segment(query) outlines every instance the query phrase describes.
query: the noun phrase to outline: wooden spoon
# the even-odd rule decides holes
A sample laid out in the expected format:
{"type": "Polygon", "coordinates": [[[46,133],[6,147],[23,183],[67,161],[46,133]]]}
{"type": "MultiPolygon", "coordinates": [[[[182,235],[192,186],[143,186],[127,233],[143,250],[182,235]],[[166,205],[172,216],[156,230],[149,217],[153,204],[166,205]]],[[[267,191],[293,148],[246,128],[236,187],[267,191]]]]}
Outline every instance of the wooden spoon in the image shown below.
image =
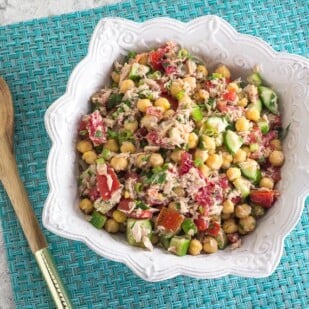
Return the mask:
{"type": "Polygon", "coordinates": [[[48,249],[48,245],[33,211],[24,186],[19,176],[18,170],[13,150],[14,114],[13,104],[11,94],[5,81],[0,76],[0,178],[12,204],[31,249],[38,263],[56,304],[57,308],[73,308],[59,276],[48,249]]]}

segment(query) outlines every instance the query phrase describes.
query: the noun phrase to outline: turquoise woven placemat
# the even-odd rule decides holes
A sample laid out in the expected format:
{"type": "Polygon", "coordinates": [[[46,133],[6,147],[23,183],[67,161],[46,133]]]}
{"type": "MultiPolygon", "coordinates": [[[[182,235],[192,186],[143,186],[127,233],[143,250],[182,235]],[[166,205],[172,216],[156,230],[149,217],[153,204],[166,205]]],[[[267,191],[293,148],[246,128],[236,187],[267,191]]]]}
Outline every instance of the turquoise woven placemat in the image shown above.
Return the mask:
{"type": "MultiPolygon", "coordinates": [[[[86,53],[90,36],[99,19],[108,16],[118,16],[140,21],[159,16],[169,16],[185,21],[207,14],[215,14],[227,20],[240,32],[255,35],[262,38],[279,51],[286,51],[308,57],[309,17],[309,1],[244,1],[204,1],[198,0],[178,1],[142,1],[137,0],[87,11],[45,19],[35,20],[8,26],[0,27],[0,73],[7,81],[13,94],[16,116],[15,147],[19,169],[37,216],[41,217],[43,205],[48,193],[48,186],[45,173],[46,162],[50,145],[44,126],[43,117],[48,106],[64,92],[68,78],[73,68],[86,53]]],[[[148,283],[135,276],[126,266],[101,258],[81,243],[67,240],[45,231],[47,238],[63,279],[69,290],[76,308],[308,308],[309,282],[308,244],[309,234],[308,209],[307,205],[300,221],[294,230],[285,240],[285,248],[281,262],[274,274],[266,279],[247,279],[231,276],[213,280],[198,280],[186,277],[179,277],[159,283],[148,283]]],[[[17,308],[53,308],[53,304],[28,246],[2,187],[0,185],[0,213],[3,226],[8,259],[15,300],[17,308]]]]}

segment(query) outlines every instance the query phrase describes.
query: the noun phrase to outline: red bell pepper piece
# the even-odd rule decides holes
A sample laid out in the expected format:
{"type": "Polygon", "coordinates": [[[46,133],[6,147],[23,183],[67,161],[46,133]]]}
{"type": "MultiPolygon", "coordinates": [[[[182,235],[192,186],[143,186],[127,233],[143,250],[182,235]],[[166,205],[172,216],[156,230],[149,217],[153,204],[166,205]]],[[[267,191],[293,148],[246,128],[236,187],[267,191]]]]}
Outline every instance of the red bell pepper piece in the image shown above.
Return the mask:
{"type": "Polygon", "coordinates": [[[265,208],[269,208],[272,207],[278,195],[278,192],[274,190],[252,190],[250,193],[250,200],[254,203],[258,204],[265,208]]]}
{"type": "Polygon", "coordinates": [[[174,234],[178,232],[181,228],[181,225],[184,219],[184,217],[180,214],[179,214],[177,210],[168,208],[167,207],[163,207],[160,211],[160,212],[156,221],[156,227],[162,227],[164,232],[166,233],[170,233],[174,234]]]}
{"type": "Polygon", "coordinates": [[[103,200],[109,200],[111,197],[113,192],[120,188],[120,183],[114,171],[111,167],[107,167],[107,173],[110,178],[111,176],[112,182],[111,187],[108,186],[108,180],[106,175],[103,175],[97,174],[97,183],[98,189],[103,200]]]}
{"type": "Polygon", "coordinates": [[[209,226],[206,231],[207,234],[212,236],[214,237],[218,236],[218,234],[220,230],[220,225],[219,223],[215,221],[211,221],[209,226]]]}
{"type": "Polygon", "coordinates": [[[232,102],[236,100],[237,95],[236,95],[235,91],[229,90],[231,91],[227,91],[229,92],[223,94],[223,98],[224,100],[232,102]]]}

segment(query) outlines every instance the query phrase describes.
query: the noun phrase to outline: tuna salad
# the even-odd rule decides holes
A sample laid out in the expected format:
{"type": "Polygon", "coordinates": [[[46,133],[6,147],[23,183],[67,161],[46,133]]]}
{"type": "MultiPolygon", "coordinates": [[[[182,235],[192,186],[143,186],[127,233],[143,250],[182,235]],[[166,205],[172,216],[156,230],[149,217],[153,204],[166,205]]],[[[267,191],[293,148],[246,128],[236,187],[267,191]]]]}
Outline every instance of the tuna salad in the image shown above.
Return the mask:
{"type": "Polygon", "coordinates": [[[238,248],[241,244],[242,236],[254,231],[259,218],[274,204],[279,195],[275,185],[280,179],[280,169],[284,162],[281,142],[287,130],[283,130],[279,112],[279,101],[276,92],[265,84],[259,72],[255,71],[245,80],[233,76],[227,66],[222,64],[210,71],[205,63],[174,42],[168,42],[158,48],[140,53],[129,52],[125,58],[113,65],[110,83],[92,95],[90,99],[91,111],[82,117],[78,130],[77,150],[79,154],[79,171],[78,185],[80,200],[79,206],[85,217],[95,228],[103,229],[110,233],[123,233],[130,245],[153,251],[153,246],[159,246],[178,256],[208,254],[227,248],[238,248]]]}

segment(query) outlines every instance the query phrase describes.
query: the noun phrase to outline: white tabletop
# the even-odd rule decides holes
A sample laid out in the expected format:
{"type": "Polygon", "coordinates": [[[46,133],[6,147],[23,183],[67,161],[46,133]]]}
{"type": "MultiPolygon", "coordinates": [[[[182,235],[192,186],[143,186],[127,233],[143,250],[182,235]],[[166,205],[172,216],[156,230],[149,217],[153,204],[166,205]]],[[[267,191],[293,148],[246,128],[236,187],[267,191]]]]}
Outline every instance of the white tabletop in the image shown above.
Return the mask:
{"type": "MultiPolygon", "coordinates": [[[[120,0],[59,0],[0,0],[0,25],[4,25],[37,18],[43,17],[87,9],[93,8],[113,3],[120,2],[120,0]]],[[[15,308],[9,274],[4,246],[3,235],[1,224],[0,225],[0,280],[1,284],[0,293],[0,309],[8,309],[15,308]]]]}

